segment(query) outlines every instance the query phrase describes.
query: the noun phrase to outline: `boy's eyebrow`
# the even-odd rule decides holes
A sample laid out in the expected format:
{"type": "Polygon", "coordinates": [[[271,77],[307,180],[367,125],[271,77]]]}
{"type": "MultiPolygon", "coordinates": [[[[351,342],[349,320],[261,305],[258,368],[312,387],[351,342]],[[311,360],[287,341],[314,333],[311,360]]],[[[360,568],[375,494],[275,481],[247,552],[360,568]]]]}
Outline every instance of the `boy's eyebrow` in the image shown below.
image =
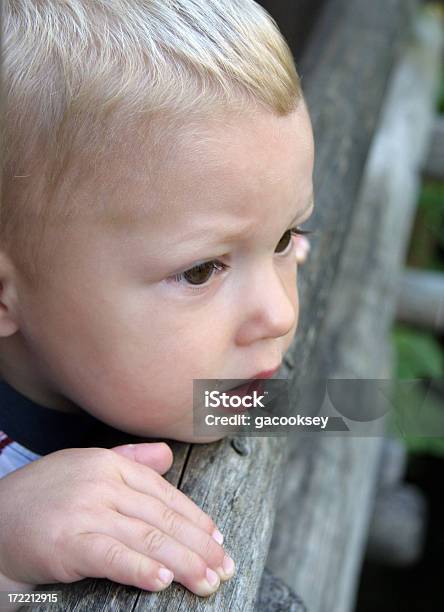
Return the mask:
{"type": "MultiPolygon", "coordinates": [[[[116,229],[122,229],[132,225],[135,221],[135,217],[127,212],[122,211],[119,213],[112,212],[105,215],[104,220],[108,226],[114,227],[116,229]]],[[[313,208],[315,204],[314,199],[314,194],[312,193],[310,197],[307,205],[302,212],[299,212],[290,223],[290,226],[298,222],[305,217],[306,213],[313,208]]],[[[236,238],[239,232],[232,237],[236,238]]]]}
{"type": "MultiPolygon", "coordinates": [[[[228,241],[233,242],[243,235],[243,230],[238,228],[238,225],[233,232],[229,231],[225,233],[222,232],[215,237],[213,236],[210,242],[205,243],[198,246],[204,248],[202,247],[209,246],[217,242],[221,242],[228,241]]],[[[312,193],[308,204],[301,213],[299,211],[290,224],[292,226],[296,223],[301,223],[305,216],[307,215],[308,211],[312,210],[314,206],[314,194],[312,193]]],[[[195,240],[195,233],[190,235],[185,237],[187,238],[182,241],[181,246],[183,247],[185,243],[189,240],[191,241],[195,240]]]]}

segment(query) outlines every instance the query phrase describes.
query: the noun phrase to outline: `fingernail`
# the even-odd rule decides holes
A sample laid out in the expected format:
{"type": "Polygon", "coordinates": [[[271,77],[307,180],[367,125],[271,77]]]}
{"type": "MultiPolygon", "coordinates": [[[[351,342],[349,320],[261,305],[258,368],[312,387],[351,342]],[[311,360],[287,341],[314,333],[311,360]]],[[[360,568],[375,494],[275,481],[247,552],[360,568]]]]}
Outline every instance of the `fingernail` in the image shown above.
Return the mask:
{"type": "Polygon", "coordinates": [[[207,580],[211,587],[213,587],[219,582],[219,578],[216,572],[215,572],[209,568],[207,568],[206,572],[206,576],[207,580]]]}
{"type": "Polygon", "coordinates": [[[235,565],[233,560],[230,556],[226,555],[225,555],[223,562],[223,568],[225,572],[228,576],[234,575],[235,565]]]}
{"type": "Polygon", "coordinates": [[[217,568],[217,572],[222,580],[225,581],[229,579],[234,575],[235,569],[235,565],[233,560],[226,554],[223,561],[222,567],[217,568]]]}
{"type": "Polygon", "coordinates": [[[165,568],[160,568],[158,574],[160,579],[164,584],[168,584],[173,580],[174,576],[173,572],[165,568]]]}
{"type": "Polygon", "coordinates": [[[222,545],[224,538],[223,534],[217,529],[215,529],[212,534],[213,539],[219,543],[221,545],[222,545]]]}

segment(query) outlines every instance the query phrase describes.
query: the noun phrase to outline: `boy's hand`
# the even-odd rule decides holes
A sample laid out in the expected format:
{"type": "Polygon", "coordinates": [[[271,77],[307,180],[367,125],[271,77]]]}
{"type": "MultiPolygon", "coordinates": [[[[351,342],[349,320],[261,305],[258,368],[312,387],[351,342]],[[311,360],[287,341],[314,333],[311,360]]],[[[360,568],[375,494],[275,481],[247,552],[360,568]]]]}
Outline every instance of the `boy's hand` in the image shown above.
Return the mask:
{"type": "Polygon", "coordinates": [[[9,474],[0,480],[0,583],[26,586],[56,582],[71,583],[87,577],[100,577],[151,591],[160,591],[171,583],[166,570],[172,570],[175,580],[197,595],[206,596],[216,591],[221,581],[233,576],[234,569],[224,572],[227,562],[223,548],[212,536],[217,527],[210,517],[181,492],[160,476],[172,466],[172,452],[166,444],[143,444],[110,448],[66,449],[52,453],[9,474]],[[161,581],[162,572],[166,577],[166,582],[161,581]]]}

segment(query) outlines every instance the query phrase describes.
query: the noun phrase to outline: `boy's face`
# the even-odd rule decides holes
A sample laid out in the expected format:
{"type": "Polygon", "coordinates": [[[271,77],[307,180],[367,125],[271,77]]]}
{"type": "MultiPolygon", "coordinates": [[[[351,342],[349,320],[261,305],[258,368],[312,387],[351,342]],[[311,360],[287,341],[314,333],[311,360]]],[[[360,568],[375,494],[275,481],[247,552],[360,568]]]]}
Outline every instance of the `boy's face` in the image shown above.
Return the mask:
{"type": "Polygon", "coordinates": [[[124,159],[114,159],[101,183],[90,183],[71,195],[82,200],[88,213],[64,227],[54,226],[57,254],[49,288],[34,294],[19,284],[19,339],[35,374],[36,398],[47,394],[47,406],[64,410],[78,405],[109,425],[140,436],[169,438],[185,441],[213,441],[193,436],[192,417],[193,379],[244,379],[280,365],[296,331],[299,310],[295,251],[285,236],[289,229],[307,220],[312,211],[314,149],[311,124],[303,102],[293,115],[279,118],[264,110],[243,119],[202,123],[200,132],[183,133],[159,162],[159,177],[154,185],[147,177],[146,151],[138,148],[124,159]],[[93,214],[97,197],[106,203],[110,216],[93,214]],[[173,277],[201,263],[206,265],[179,278],[173,277]],[[212,260],[224,264],[225,270],[210,270],[212,260]]]}

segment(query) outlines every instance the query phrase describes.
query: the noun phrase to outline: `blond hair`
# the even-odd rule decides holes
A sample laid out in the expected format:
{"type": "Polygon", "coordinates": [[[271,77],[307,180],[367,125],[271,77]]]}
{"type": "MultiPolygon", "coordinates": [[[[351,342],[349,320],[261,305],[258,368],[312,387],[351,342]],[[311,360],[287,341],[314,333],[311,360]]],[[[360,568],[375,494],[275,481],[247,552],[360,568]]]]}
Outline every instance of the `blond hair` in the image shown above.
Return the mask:
{"type": "Polygon", "coordinates": [[[212,116],[223,110],[242,113],[253,103],[280,115],[286,115],[296,109],[302,97],[299,79],[291,52],[272,17],[253,0],[2,0],[2,103],[3,109],[1,138],[2,160],[2,196],[0,206],[0,250],[8,253],[29,282],[36,282],[48,241],[44,236],[49,220],[58,217],[66,222],[78,212],[68,196],[58,203],[55,197],[68,171],[80,163],[85,168],[96,167],[118,141],[118,135],[140,134],[140,125],[157,143],[181,123],[193,117],[212,116]]]}

